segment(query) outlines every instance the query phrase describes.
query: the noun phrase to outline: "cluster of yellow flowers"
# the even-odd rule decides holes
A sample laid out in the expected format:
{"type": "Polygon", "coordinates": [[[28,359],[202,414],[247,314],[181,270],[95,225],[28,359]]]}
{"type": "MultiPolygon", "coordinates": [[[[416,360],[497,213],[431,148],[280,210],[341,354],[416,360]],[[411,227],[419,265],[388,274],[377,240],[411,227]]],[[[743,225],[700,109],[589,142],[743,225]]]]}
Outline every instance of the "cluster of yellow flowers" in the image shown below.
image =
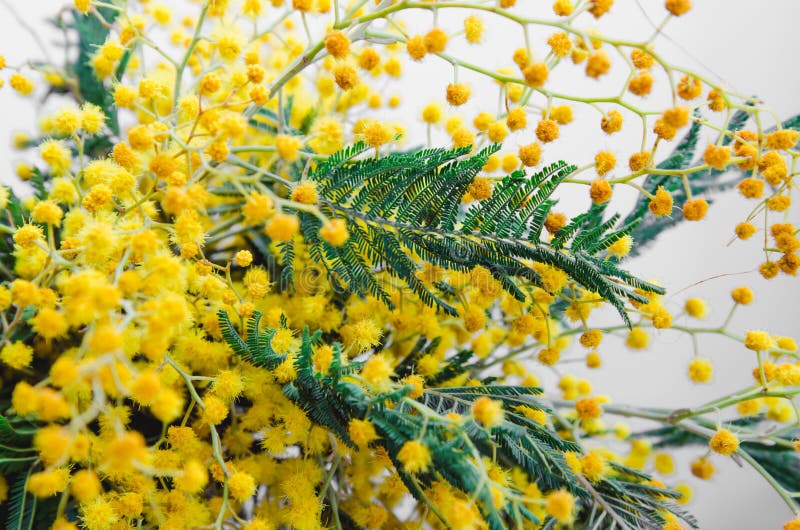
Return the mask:
{"type": "MultiPolygon", "coordinates": [[[[765,412],[770,421],[798,424],[793,398],[800,379],[795,340],[754,330],[739,338],[727,328],[731,316],[717,328],[676,327],[660,295],[641,292],[649,301],[629,306],[635,327],[590,325],[590,317],[604,302],[553,265],[534,263],[542,287],[527,286],[525,302],[512,297],[485,267],[453,272],[419,260],[418,279],[429,287],[444,281],[453,288],[459,317],[444,316],[404,289],[388,287],[395,310],[376,299],[343,295],[303,242],[298,211],[321,219],[320,238],[336,248],[352,237],[343,219],[329,219],[319,210],[320,192],[306,175],[320,160],[361,138],[378,153],[402,142],[410,125],[373,117],[401,104],[399,97],[383,98],[385,83],[401,76],[405,63],[435,57],[454,67],[454,79],[420,115],[429,130],[443,128],[456,148],[504,142],[516,134],[520,147],[491,157],[462,202],[488,200],[500,175],[538,166],[573,116],[572,104],[599,109],[601,131],[613,136],[631,115],[642,119],[642,142],[622,169],[611,151],[600,151],[580,171],[596,171],[597,178],[584,181],[573,175],[565,182],[587,186],[593,204],[608,203],[616,185],[632,185],[648,198],[652,216],[674,216],[673,187],[646,191],[644,179],[662,175],[686,184],[682,214],[690,222],[704,218],[709,203],[691,193],[692,174],[736,166],[749,175],[737,185],[741,195],[759,202],[735,231],[741,240],[756,234],[755,218],[764,218],[764,277],[798,273],[799,231],[788,221],[799,134],[792,129],[731,131],[727,126],[737,111],[758,117],[767,111],[693,72],[670,65],[649,44],[617,40],[578,25],[608,15],[614,0],[555,0],[551,20],[527,18],[525,2],[356,1],[344,7],[336,0],[208,0],[176,9],[164,2],[75,0],[76,20],[98,20],[109,32],[87,58],[94,81],[109,90],[107,106],[87,101],[74,69],[37,65],[46,84],[76,97],[42,119],[37,138],[17,137],[18,147],[36,147],[40,161],[16,167],[22,180],[45,182],[40,192],[17,203],[3,187],[0,205],[10,213],[0,229],[13,246],[0,270],[3,388],[8,415],[35,423],[36,464],[25,489],[38,498],[58,497],[56,529],[241,527],[248,530],[321,528],[326,504],[366,528],[418,528],[422,521],[458,529],[486,527],[476,502],[441,480],[423,492],[432,503],[406,512],[410,493],[386,451],[373,449],[377,430],[368,420],[352,420],[348,431],[358,450],[346,446],[282,393],[282,387],[297,378],[295,363],[304,327],[324,334],[314,353],[314,370],[327,375],[339,341],[348,357],[365,361],[351,378],[373,393],[413,384],[412,399],[424,395],[426,382],[446,370],[453,351],[469,348],[477,360],[471,369],[441,383],[445,386],[478,386],[487,375],[524,387],[543,384],[533,366],[557,373],[553,415],[521,404],[517,412],[571,440],[597,438],[602,446],[564,456],[575,473],[591,483],[616,474],[613,462],[669,476],[675,467],[671,454],[653,453],[645,440],[630,441],[626,424],[605,425],[604,414],[632,415],[562,368],[559,361],[577,336],[589,368],[600,368],[603,336],[621,334],[631,350],[648,347],[648,329],[727,334],[758,354],[752,389],[685,413],[687,419],[733,405],[743,417],[765,412]],[[450,55],[446,48],[458,37],[479,46],[490,18],[552,30],[538,58],[528,41],[509,58],[518,68],[491,70],[450,55]],[[271,372],[239,359],[221,338],[220,309],[242,324],[257,311],[273,334],[270,347],[287,358],[271,372]],[[614,68],[630,69],[620,96],[586,98],[556,91],[549,80],[557,67],[573,63],[598,80],[614,68]],[[703,148],[703,158],[678,169],[657,166],[657,151],[692,124],[717,132],[717,141],[703,148]],[[498,86],[505,106],[501,113],[479,112],[469,122],[456,112],[477,90],[457,78],[459,70],[477,72],[498,86]],[[401,16],[417,9],[439,16],[468,12],[461,30],[449,33],[437,25],[415,34],[401,16]],[[656,68],[668,73],[671,97],[658,111],[642,110],[626,98],[650,95],[656,68]],[[420,336],[438,340],[402,382],[392,376],[420,336]],[[280,274],[281,247],[292,242],[296,256],[293,287],[280,274]],[[716,125],[709,113],[723,113],[724,125],[716,125]]],[[[567,490],[543,491],[520,470],[486,459],[481,463],[500,507],[509,488],[523,492],[530,512],[568,524],[575,520],[576,500],[567,490]]],[[[710,452],[728,456],[738,451],[738,437],[725,428],[696,427],[709,441],[709,453],[690,465],[693,475],[707,480],[714,471],[710,452]]],[[[406,473],[424,473],[433,465],[429,447],[411,440],[396,455],[406,473]]],[[[504,420],[501,402],[485,397],[473,402],[468,416],[489,431],[504,420]]],[[[20,64],[7,81],[21,97],[37,92],[32,77],[20,64]]],[[[708,383],[714,366],[698,355],[687,368],[691,381],[708,383]]],[[[607,248],[608,259],[622,259],[634,244],[628,235],[607,248]]],[[[543,223],[549,238],[570,221],[563,213],[552,212],[543,223]]],[[[666,0],[664,16],[683,16],[691,7],[689,0],[666,0]]],[[[701,320],[709,311],[704,301],[691,297],[683,312],[701,320]]],[[[750,303],[754,294],[744,286],[732,292],[734,308],[750,303]]],[[[689,485],[679,484],[682,503],[692,497],[689,485]]],[[[439,418],[459,425],[468,418],[451,415],[439,418]]],[[[7,498],[9,486],[0,476],[0,498],[7,498]]],[[[684,528],[671,520],[665,530],[684,528]]]]}

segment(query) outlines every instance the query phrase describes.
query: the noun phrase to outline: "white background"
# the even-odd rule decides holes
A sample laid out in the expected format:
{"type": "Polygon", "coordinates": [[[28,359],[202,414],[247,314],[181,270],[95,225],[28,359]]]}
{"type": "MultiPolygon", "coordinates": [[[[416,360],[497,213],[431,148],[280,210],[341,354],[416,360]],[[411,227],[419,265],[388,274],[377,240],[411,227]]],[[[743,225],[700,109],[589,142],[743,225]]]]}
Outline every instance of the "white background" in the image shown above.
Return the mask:
{"type": "MultiPolygon", "coordinates": [[[[673,63],[689,66],[725,83],[739,92],[758,95],[784,118],[800,111],[800,88],[796,53],[800,48],[800,2],[793,0],[700,0],[690,14],[669,24],[657,47],[673,63]]],[[[746,283],[756,290],[756,303],[737,313],[731,329],[739,330],[764,328],[773,333],[798,336],[799,279],[783,277],[766,283],[754,270],[761,260],[756,242],[727,246],[733,227],[751,207],[733,192],[717,198],[706,219],[700,223],[686,223],[664,235],[643,257],[628,261],[628,267],[638,274],[661,281],[668,290],[668,307],[677,311],[689,295],[708,299],[715,309],[710,318],[712,323],[721,320],[728,311],[730,288],[746,283]]],[[[705,337],[700,342],[701,353],[715,361],[715,383],[709,387],[690,384],[685,374],[692,350],[690,341],[676,333],[664,332],[655,337],[653,346],[646,352],[631,353],[609,339],[601,349],[605,367],[591,375],[596,391],[611,394],[617,403],[675,407],[697,405],[750,383],[749,372],[755,362],[750,352],[728,341],[705,337]]],[[[706,530],[739,530],[778,528],[790,518],[790,512],[757,474],[722,458],[713,458],[718,471],[711,483],[702,484],[688,474],[688,460],[702,454],[702,449],[687,451],[676,475],[695,486],[697,499],[689,506],[706,530]]],[[[576,125],[564,129],[563,141],[545,153],[548,161],[560,156],[577,163],[586,162],[598,149],[612,149],[624,163],[631,151],[624,136],[598,139],[579,119],[585,115],[576,109],[576,125]]],[[[29,101],[21,101],[5,86],[0,93],[0,182],[14,183],[12,166],[18,155],[8,147],[13,130],[30,130],[37,117],[29,101]]],[[[386,94],[402,93],[409,108],[417,108],[441,96],[442,88],[452,73],[432,60],[408,70],[402,85],[388,87],[386,94]]],[[[29,34],[11,17],[0,2],[0,51],[11,65],[21,65],[26,58],[41,56],[29,34]]],[[[652,30],[635,1],[618,0],[607,25],[598,28],[607,33],[642,35],[652,30]]],[[[470,58],[494,68],[511,62],[497,59],[499,52],[506,58],[519,43],[519,35],[490,27],[484,47],[473,50],[470,58]]],[[[50,0],[5,0],[49,42],[54,33],[41,20],[63,6],[63,2],[50,0]]],[[[640,0],[653,20],[659,23],[664,12],[662,0],[640,0]]],[[[579,194],[566,194],[564,208],[573,212],[585,207],[585,190],[579,194]]],[[[496,109],[496,96],[477,93],[473,108],[496,109]]],[[[539,10],[550,5],[550,0],[520,0],[518,8],[539,10]]],[[[576,86],[594,88],[584,80],[575,80],[576,86]]],[[[521,143],[524,139],[511,136],[508,141],[521,143]]],[[[431,23],[420,16],[424,29],[431,23]]],[[[420,129],[411,129],[411,136],[422,133],[420,129]]],[[[575,374],[583,373],[576,363],[575,374]]]]}

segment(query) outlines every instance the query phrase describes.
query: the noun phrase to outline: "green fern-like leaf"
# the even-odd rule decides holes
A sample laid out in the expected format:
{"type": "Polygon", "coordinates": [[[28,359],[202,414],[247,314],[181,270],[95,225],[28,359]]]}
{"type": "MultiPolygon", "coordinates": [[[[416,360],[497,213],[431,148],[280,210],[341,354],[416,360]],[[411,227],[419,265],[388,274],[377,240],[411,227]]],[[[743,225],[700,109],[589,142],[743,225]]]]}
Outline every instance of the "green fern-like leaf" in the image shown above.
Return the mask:
{"type": "MultiPolygon", "coordinates": [[[[600,213],[594,210],[577,218],[550,243],[540,240],[545,218],[556,202],[550,198],[555,188],[576,168],[563,162],[555,163],[532,175],[517,170],[496,184],[491,197],[466,207],[461,204],[461,199],[488,159],[500,146],[492,145],[470,156],[468,148],[450,149],[437,148],[391,153],[381,157],[363,156],[367,148],[363,142],[349,147],[321,162],[309,176],[317,185],[320,196],[319,206],[327,217],[345,219],[350,237],[342,247],[333,247],[319,237],[321,221],[310,213],[297,211],[310,257],[327,268],[330,282],[336,287],[362,296],[372,296],[393,307],[379,271],[402,282],[426,304],[455,316],[456,310],[449,300],[447,285],[428,285],[418,277],[422,261],[449,270],[465,272],[482,265],[516,299],[525,300],[522,282],[541,286],[541,279],[531,266],[530,262],[541,262],[561,268],[580,284],[606,298],[626,320],[625,300],[645,301],[636,289],[660,292],[659,288],[637,279],[613,265],[601,265],[592,258],[635,228],[634,224],[619,225],[617,216],[599,223],[591,223],[600,213]]],[[[281,246],[281,267],[291,275],[292,249],[281,246]]]]}
{"type": "MultiPolygon", "coordinates": [[[[369,419],[379,437],[372,445],[382,448],[395,465],[399,476],[413,496],[421,503],[431,504],[425,492],[433,483],[443,480],[475,500],[490,529],[501,530],[520,525],[523,518],[549,526],[549,521],[538,521],[520,500],[522,492],[517,491],[501,506],[496,506],[486,469],[481,464],[484,458],[494,459],[507,467],[520,467],[543,492],[566,488],[578,498],[579,520],[591,520],[598,512],[610,507],[618,518],[625,521],[633,528],[660,528],[664,523],[664,513],[671,511],[694,528],[696,524],[670,502],[677,494],[648,485],[648,475],[618,466],[612,478],[602,479],[592,486],[578,480],[563,455],[568,451],[582,452],[579,445],[561,438],[550,426],[540,424],[525,416],[523,407],[549,411],[539,389],[534,387],[491,385],[463,387],[439,387],[430,379],[421,397],[411,400],[412,386],[399,384],[385,393],[374,393],[357,383],[359,363],[348,363],[338,343],[333,345],[333,361],[326,373],[317,372],[313,360],[314,345],[320,340],[321,332],[311,333],[307,328],[302,332],[300,348],[294,358],[296,378],[283,386],[283,393],[306,413],[310,420],[328,430],[346,445],[355,446],[347,428],[354,419],[369,419]],[[484,395],[501,402],[504,410],[503,422],[489,430],[470,419],[472,403],[484,395]],[[431,467],[414,474],[407,473],[398,456],[404,444],[419,439],[431,452],[431,467]],[[459,423],[445,418],[448,413],[456,413],[465,420],[459,423]]],[[[259,331],[260,315],[256,313],[245,323],[246,338],[238,334],[224,312],[220,312],[220,324],[226,343],[245,360],[272,371],[277,365],[262,361],[274,355],[268,341],[274,330],[259,331]]],[[[399,371],[404,374],[413,370],[414,359],[436,347],[435,341],[420,339],[414,346],[408,360],[401,361],[399,371]]],[[[454,367],[464,369],[466,354],[460,353],[450,360],[454,367]]]]}

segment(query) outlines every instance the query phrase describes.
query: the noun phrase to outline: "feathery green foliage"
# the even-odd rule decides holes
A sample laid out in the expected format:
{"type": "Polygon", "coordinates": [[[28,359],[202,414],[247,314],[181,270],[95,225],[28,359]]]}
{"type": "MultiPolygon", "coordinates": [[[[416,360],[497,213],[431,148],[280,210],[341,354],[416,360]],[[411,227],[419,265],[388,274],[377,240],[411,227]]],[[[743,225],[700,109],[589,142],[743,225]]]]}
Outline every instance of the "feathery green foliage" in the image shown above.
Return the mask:
{"type": "MultiPolygon", "coordinates": [[[[639,280],[601,254],[613,242],[634,230],[636,221],[619,226],[619,215],[596,224],[598,208],[576,218],[548,243],[541,238],[544,221],[556,201],[550,198],[554,190],[576,167],[560,161],[530,176],[517,170],[495,185],[491,198],[463,207],[461,200],[490,155],[500,147],[494,144],[471,156],[469,148],[449,149],[436,148],[393,153],[380,157],[364,156],[368,146],[362,142],[340,151],[319,164],[308,177],[318,184],[321,211],[330,218],[344,218],[351,236],[341,248],[328,244],[318,235],[323,222],[311,213],[296,211],[301,220],[301,229],[312,259],[324,265],[333,283],[344,291],[377,298],[391,307],[392,303],[378,271],[401,281],[427,304],[456,315],[456,308],[448,301],[448,285],[428,285],[419,278],[418,258],[442,269],[466,272],[477,266],[485,267],[504,289],[521,301],[526,299],[519,282],[542,286],[541,278],[532,267],[533,261],[559,267],[578,283],[609,301],[627,322],[624,306],[625,300],[647,301],[635,289],[662,293],[659,287],[639,280]]],[[[292,249],[281,248],[284,281],[291,279],[292,249]]]]}
{"type": "MultiPolygon", "coordinates": [[[[498,530],[518,526],[524,518],[538,520],[525,504],[523,493],[508,485],[503,492],[505,501],[497,507],[484,459],[494,459],[508,467],[520,467],[543,492],[564,489],[572,492],[579,504],[578,521],[587,521],[587,528],[610,528],[615,517],[636,528],[661,528],[665,511],[672,512],[695,528],[695,521],[670,502],[678,494],[648,484],[649,476],[616,464],[612,474],[593,483],[576,476],[565,460],[565,452],[582,452],[579,445],[563,439],[547,424],[538,423],[525,415],[520,407],[552,412],[538,388],[489,384],[471,387],[443,387],[427,384],[421,397],[410,398],[413,387],[402,383],[400,374],[394,375],[394,387],[387,391],[371,390],[357,375],[362,363],[349,362],[339,343],[333,344],[333,359],[327,373],[316,371],[313,356],[322,332],[311,334],[307,328],[303,331],[300,349],[294,360],[296,378],[284,385],[283,391],[314,423],[327,429],[346,445],[356,448],[347,428],[353,419],[365,419],[372,423],[379,438],[371,444],[385,450],[411,494],[421,503],[432,506],[426,492],[434,482],[445,481],[475,499],[491,530],[498,530]],[[405,443],[417,439],[431,450],[431,467],[416,473],[407,473],[398,456],[405,443]],[[487,396],[502,403],[504,418],[500,424],[488,430],[470,417],[473,401],[482,396],[487,396]],[[614,518],[601,516],[612,509],[614,518]],[[462,419],[453,421],[451,413],[462,419]]],[[[223,335],[230,348],[244,360],[271,371],[286,358],[275,355],[270,342],[276,330],[259,331],[261,315],[257,312],[246,322],[244,339],[236,330],[224,310],[218,314],[223,335]]],[[[401,365],[401,373],[412,372],[415,358],[436,345],[421,338],[401,365]]],[[[335,474],[326,488],[344,488],[335,474]]],[[[339,519],[351,519],[340,508],[339,519]]],[[[551,520],[539,521],[547,526],[551,520]]]]}

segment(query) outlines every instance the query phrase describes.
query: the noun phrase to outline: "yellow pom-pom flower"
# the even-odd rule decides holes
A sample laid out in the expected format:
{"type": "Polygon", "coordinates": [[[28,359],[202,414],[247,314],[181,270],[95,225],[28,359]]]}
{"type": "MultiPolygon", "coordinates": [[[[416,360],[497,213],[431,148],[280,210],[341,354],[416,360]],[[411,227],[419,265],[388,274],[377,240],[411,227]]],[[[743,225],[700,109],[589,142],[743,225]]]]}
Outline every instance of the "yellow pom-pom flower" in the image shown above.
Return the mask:
{"type": "Polygon", "coordinates": [[[431,465],[431,454],[430,450],[422,441],[416,440],[412,440],[405,443],[398,452],[397,458],[402,464],[405,470],[410,473],[426,472],[431,465]]]}
{"type": "Polygon", "coordinates": [[[724,428],[717,430],[710,440],[709,443],[710,448],[715,452],[723,455],[728,456],[736,452],[739,446],[739,440],[733,433],[724,428]]]}

